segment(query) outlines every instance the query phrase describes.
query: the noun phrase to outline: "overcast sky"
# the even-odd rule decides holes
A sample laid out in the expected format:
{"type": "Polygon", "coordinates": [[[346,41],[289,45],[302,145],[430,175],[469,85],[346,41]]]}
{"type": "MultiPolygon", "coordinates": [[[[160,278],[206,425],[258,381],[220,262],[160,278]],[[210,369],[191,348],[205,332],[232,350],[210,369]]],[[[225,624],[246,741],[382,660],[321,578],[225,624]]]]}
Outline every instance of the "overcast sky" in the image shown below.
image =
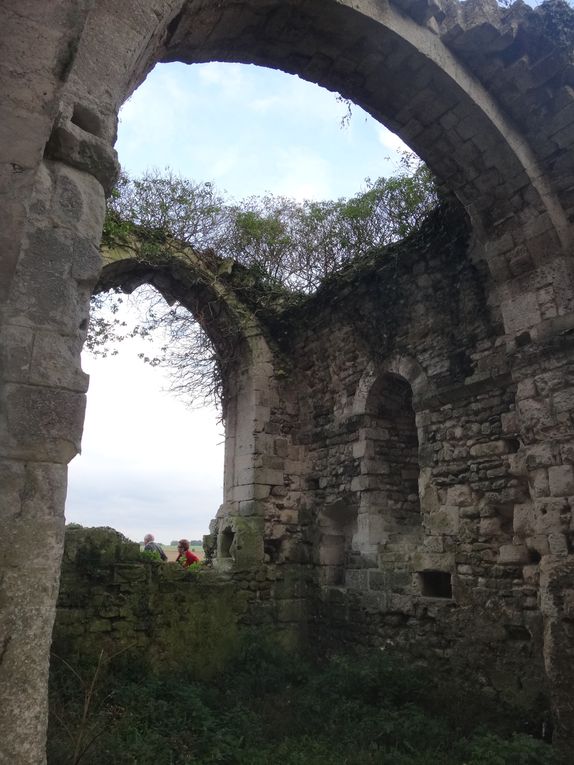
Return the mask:
{"type": "MultiPolygon", "coordinates": [[[[158,65],[122,109],[117,147],[121,165],[132,176],[151,168],[168,168],[197,181],[210,181],[234,199],[270,192],[302,199],[322,199],[349,196],[360,190],[365,178],[393,174],[401,141],[355,106],[349,123],[340,125],[348,110],[332,93],[290,75],[253,66],[213,63],[190,66],[179,64],[158,65]]],[[[144,365],[137,357],[138,348],[125,346],[118,356],[97,360],[84,353],[83,364],[91,379],[81,457],[71,462],[66,517],[68,522],[112,526],[137,541],[148,531],[165,543],[180,537],[201,538],[221,503],[223,470],[223,429],[213,409],[190,410],[166,391],[168,383],[161,370],[144,365]]]]}

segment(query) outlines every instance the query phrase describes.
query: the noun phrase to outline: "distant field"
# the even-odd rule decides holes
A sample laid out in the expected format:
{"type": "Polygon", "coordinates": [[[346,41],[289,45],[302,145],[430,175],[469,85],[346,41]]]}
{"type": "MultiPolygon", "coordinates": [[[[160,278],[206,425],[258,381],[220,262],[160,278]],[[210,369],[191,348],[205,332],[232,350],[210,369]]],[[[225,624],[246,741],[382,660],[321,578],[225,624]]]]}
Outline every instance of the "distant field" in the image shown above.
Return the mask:
{"type": "MultiPolygon", "coordinates": [[[[166,554],[169,561],[175,561],[178,554],[177,547],[173,546],[169,546],[165,545],[163,548],[166,554]]],[[[190,550],[196,554],[202,561],[204,557],[204,552],[202,546],[190,546],[190,550]]]]}

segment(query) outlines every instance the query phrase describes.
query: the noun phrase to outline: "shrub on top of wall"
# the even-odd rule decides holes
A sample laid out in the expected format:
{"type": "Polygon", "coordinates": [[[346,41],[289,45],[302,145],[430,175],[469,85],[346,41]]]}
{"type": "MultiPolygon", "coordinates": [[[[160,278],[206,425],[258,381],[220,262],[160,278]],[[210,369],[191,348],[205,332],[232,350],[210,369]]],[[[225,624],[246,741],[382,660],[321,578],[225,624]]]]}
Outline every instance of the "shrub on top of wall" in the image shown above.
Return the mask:
{"type": "Polygon", "coordinates": [[[121,533],[110,527],[83,527],[77,524],[69,524],[66,528],[65,545],[63,565],[76,563],[79,567],[92,566],[106,566],[121,562],[133,562],[140,559],[140,546],[127,538],[121,533]]]}

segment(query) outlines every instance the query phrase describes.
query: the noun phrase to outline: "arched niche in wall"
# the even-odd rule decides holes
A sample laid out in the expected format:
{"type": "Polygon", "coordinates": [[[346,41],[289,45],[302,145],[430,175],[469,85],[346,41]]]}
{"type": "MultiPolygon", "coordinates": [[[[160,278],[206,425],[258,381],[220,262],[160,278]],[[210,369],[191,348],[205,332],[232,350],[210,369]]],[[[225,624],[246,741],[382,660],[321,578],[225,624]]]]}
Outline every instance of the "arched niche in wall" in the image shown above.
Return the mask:
{"type": "Polygon", "coordinates": [[[396,356],[379,367],[369,365],[357,386],[351,416],[359,421],[358,438],[353,445],[354,475],[351,484],[351,493],[336,511],[323,510],[319,557],[322,565],[337,567],[323,576],[324,581],[364,590],[383,590],[416,594],[421,590],[413,557],[422,544],[423,529],[419,488],[419,438],[415,410],[415,401],[423,401],[429,392],[426,376],[418,363],[410,357],[396,356]]]}
{"type": "MultiPolygon", "coordinates": [[[[350,494],[323,508],[319,518],[319,548],[318,555],[322,582],[326,584],[350,586],[361,590],[395,588],[410,590],[415,581],[412,558],[421,543],[423,534],[419,493],[419,442],[413,400],[413,387],[403,374],[387,369],[377,372],[371,367],[364,374],[356,393],[353,417],[359,418],[358,439],[352,446],[355,465],[350,494]]],[[[414,361],[403,359],[401,363],[386,366],[408,373],[419,388],[425,379],[414,361]]]]}
{"type": "Polygon", "coordinates": [[[418,487],[419,471],[418,450],[419,444],[413,404],[413,391],[409,382],[401,375],[386,371],[377,377],[367,397],[359,441],[356,446],[356,453],[360,455],[360,474],[355,481],[355,487],[360,493],[357,528],[352,549],[370,564],[384,565],[386,561],[393,563],[395,568],[401,569],[408,565],[409,556],[421,539],[421,514],[418,487]]]}

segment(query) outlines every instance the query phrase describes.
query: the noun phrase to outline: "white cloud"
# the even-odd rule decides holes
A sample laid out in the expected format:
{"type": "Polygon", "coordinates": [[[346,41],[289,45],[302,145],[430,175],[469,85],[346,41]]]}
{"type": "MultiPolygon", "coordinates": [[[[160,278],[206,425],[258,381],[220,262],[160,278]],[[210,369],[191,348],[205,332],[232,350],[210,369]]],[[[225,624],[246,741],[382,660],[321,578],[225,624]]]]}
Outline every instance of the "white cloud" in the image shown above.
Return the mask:
{"type": "Polygon", "coordinates": [[[235,100],[243,98],[245,90],[248,90],[250,86],[246,74],[246,67],[239,64],[228,64],[217,62],[210,62],[210,63],[199,65],[197,68],[199,80],[205,85],[210,85],[212,97],[216,92],[219,97],[231,98],[235,100]]]}
{"type": "Polygon", "coordinates": [[[329,165],[318,153],[304,146],[295,145],[283,148],[278,152],[277,165],[280,176],[276,184],[278,194],[288,196],[300,201],[307,199],[323,199],[329,197],[330,181],[329,183],[330,169],[329,165]]]}
{"type": "Polygon", "coordinates": [[[401,153],[405,151],[410,151],[409,147],[404,143],[400,137],[393,133],[385,127],[381,125],[377,125],[376,129],[377,133],[377,137],[381,145],[392,154],[401,153]]]}
{"type": "Polygon", "coordinates": [[[169,383],[161,370],[144,365],[136,356],[139,346],[127,343],[118,356],[101,359],[86,358],[85,363],[91,376],[82,452],[71,464],[66,519],[88,525],[111,525],[137,541],[149,530],[167,541],[181,536],[197,538],[208,531],[208,526],[222,500],[223,466],[223,427],[217,424],[217,413],[212,409],[190,410],[168,393],[157,392],[169,383]]]}
{"type": "Polygon", "coordinates": [[[279,107],[279,108],[283,107],[286,103],[285,99],[277,95],[272,95],[267,97],[254,99],[247,105],[251,110],[260,114],[267,113],[279,107]]]}
{"type": "Polygon", "coordinates": [[[238,151],[234,148],[228,147],[226,148],[217,150],[216,155],[210,165],[211,172],[211,176],[216,179],[224,177],[236,168],[239,162],[240,157],[238,151]]]}

